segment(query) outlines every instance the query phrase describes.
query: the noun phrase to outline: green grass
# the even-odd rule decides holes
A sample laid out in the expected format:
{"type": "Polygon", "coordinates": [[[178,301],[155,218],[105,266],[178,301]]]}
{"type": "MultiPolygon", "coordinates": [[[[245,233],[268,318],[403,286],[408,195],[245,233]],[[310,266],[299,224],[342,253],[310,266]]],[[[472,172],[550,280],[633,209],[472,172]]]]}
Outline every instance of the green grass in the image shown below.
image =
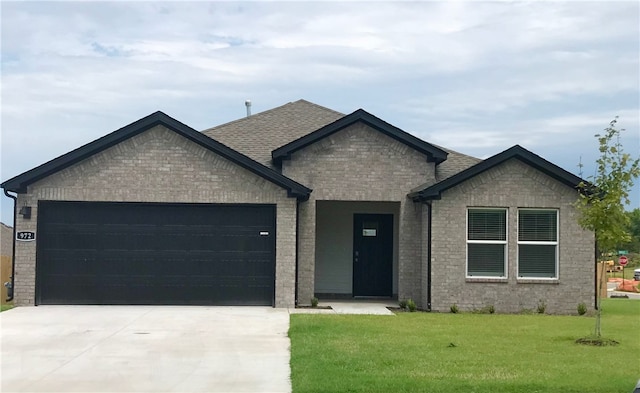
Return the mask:
{"type": "Polygon", "coordinates": [[[0,307],[0,312],[8,310],[14,307],[14,305],[12,304],[1,304],[0,307]]]}
{"type": "Polygon", "coordinates": [[[603,304],[603,335],[621,344],[614,347],[593,347],[576,344],[574,340],[592,334],[594,317],[576,316],[422,313],[401,313],[394,317],[382,316],[296,314],[291,316],[290,336],[292,348],[291,360],[293,392],[564,392],[631,392],[640,376],[640,301],[621,299],[604,299],[603,304]]]}

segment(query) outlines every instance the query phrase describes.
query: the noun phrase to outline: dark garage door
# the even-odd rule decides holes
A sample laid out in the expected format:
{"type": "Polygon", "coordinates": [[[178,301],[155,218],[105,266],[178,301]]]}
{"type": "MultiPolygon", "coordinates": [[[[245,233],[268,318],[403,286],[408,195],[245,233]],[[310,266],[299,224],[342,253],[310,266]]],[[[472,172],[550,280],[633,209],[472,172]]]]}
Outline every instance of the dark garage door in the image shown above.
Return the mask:
{"type": "Polygon", "coordinates": [[[40,201],[38,213],[36,298],[38,304],[132,304],[273,305],[275,278],[275,206],[265,205],[155,204],[40,201]]]}

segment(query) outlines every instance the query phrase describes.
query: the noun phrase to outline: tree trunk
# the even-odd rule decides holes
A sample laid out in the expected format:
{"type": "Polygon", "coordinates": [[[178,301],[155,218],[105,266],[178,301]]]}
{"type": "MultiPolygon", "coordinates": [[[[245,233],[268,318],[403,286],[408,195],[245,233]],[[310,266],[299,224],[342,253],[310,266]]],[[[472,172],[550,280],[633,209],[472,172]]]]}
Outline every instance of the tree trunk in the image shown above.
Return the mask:
{"type": "Polygon", "coordinates": [[[595,323],[595,336],[599,338],[601,337],[601,300],[602,284],[604,280],[606,273],[606,264],[598,264],[598,269],[602,270],[600,278],[598,285],[598,289],[596,295],[596,303],[597,305],[595,323]]]}
{"type": "MultiPolygon", "coordinates": [[[[596,294],[596,307],[595,330],[594,335],[599,338],[601,337],[601,302],[602,284],[605,278],[606,272],[606,263],[599,263],[599,258],[596,258],[596,263],[597,269],[601,269],[599,277],[596,294]]],[[[600,252],[596,253],[601,257],[604,255],[600,252]]],[[[596,243],[596,251],[597,249],[597,241],[596,243]]],[[[595,275],[598,277],[598,274],[595,275]]]]}

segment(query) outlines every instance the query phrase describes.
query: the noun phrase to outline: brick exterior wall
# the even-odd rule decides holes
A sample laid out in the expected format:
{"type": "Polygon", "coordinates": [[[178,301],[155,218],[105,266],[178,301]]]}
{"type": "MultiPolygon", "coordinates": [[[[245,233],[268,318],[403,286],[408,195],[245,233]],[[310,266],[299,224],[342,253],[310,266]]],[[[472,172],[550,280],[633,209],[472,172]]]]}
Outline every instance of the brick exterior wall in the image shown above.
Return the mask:
{"type": "Polygon", "coordinates": [[[308,304],[314,293],[316,220],[316,200],[343,201],[391,201],[400,203],[398,245],[398,298],[411,298],[420,303],[424,286],[421,275],[422,269],[422,206],[411,201],[406,195],[413,188],[421,184],[435,182],[435,169],[433,163],[428,163],[426,156],[372,128],[358,122],[294,153],[290,160],[283,161],[282,173],[287,176],[313,189],[309,200],[300,204],[299,219],[298,276],[298,300],[300,304],[308,304]]]}
{"type": "MultiPolygon", "coordinates": [[[[276,307],[290,307],[294,305],[296,224],[296,199],[287,197],[286,190],[161,126],[157,126],[29,186],[26,194],[19,195],[18,206],[32,205],[32,219],[26,220],[17,215],[17,227],[19,231],[30,230],[37,231],[38,200],[156,202],[197,203],[244,203],[276,205],[276,307]]],[[[16,278],[15,298],[18,305],[34,305],[35,295],[36,242],[18,242],[16,248],[16,278]]]]}
{"type": "Polygon", "coordinates": [[[444,192],[441,200],[432,201],[432,308],[436,311],[447,311],[454,302],[462,310],[479,309],[488,305],[494,305],[497,312],[519,312],[525,309],[536,309],[539,300],[545,302],[547,313],[575,314],[578,303],[584,303],[592,309],[594,302],[594,238],[592,233],[582,230],[577,223],[577,213],[572,205],[577,198],[576,191],[519,161],[512,159],[444,192]],[[507,208],[508,232],[508,278],[503,280],[466,280],[466,222],[467,207],[496,207],[507,208]],[[559,273],[557,281],[517,280],[517,208],[550,208],[559,209],[559,273]]]}

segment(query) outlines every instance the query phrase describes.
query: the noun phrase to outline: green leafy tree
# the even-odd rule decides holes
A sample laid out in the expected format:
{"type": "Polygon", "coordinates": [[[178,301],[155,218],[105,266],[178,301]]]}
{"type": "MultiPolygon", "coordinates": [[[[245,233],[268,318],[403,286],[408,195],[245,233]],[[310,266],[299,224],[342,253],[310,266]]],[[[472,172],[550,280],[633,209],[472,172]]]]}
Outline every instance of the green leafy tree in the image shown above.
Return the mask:
{"type": "MultiPolygon", "coordinates": [[[[604,130],[604,134],[596,134],[599,144],[600,157],[596,161],[596,173],[580,184],[581,191],[575,206],[580,214],[579,222],[582,227],[593,232],[595,236],[597,252],[599,256],[616,250],[620,244],[630,242],[631,238],[629,231],[630,218],[625,211],[625,205],[629,204],[629,193],[634,184],[634,180],[640,175],[640,159],[624,152],[620,139],[621,133],[625,129],[616,129],[617,117],[604,130]]],[[[597,307],[595,335],[601,338],[601,313],[600,290],[597,290],[597,307]]]]}
{"type": "Polygon", "coordinates": [[[631,237],[631,241],[623,244],[623,248],[628,250],[633,253],[640,253],[640,207],[626,213],[628,217],[630,221],[630,225],[629,229],[631,237]]]}

